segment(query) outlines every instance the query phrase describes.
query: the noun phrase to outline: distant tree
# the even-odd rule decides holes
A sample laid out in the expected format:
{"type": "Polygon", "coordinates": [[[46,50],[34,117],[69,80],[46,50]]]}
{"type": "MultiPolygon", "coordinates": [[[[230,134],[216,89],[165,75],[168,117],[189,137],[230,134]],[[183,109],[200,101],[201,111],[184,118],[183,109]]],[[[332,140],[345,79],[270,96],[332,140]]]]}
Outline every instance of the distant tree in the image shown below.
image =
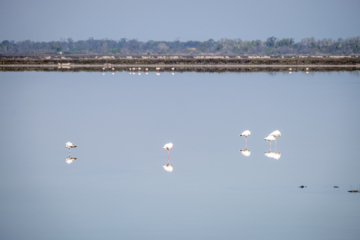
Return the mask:
{"type": "Polygon", "coordinates": [[[265,43],[266,47],[267,47],[271,48],[275,46],[277,39],[276,37],[272,36],[273,37],[269,37],[265,43]]]}

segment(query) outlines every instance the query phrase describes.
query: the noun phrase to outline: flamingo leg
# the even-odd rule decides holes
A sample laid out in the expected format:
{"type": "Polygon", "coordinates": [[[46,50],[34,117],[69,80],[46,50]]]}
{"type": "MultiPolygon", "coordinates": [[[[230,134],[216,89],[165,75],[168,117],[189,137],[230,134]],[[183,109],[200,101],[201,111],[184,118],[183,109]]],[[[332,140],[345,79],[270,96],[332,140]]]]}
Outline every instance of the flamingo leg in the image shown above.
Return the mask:
{"type": "Polygon", "coordinates": [[[270,152],[271,150],[271,140],[270,142],[270,152]]]}
{"type": "Polygon", "coordinates": [[[70,147],[69,149],[69,158],[70,156],[70,147]]]}
{"type": "Polygon", "coordinates": [[[169,149],[168,151],[168,165],[169,163],[169,149]]]}
{"type": "Polygon", "coordinates": [[[276,153],[277,142],[276,141],[276,137],[275,139],[275,151],[276,153]]]}
{"type": "Polygon", "coordinates": [[[246,144],[245,149],[247,149],[247,135],[246,138],[246,144]]]}

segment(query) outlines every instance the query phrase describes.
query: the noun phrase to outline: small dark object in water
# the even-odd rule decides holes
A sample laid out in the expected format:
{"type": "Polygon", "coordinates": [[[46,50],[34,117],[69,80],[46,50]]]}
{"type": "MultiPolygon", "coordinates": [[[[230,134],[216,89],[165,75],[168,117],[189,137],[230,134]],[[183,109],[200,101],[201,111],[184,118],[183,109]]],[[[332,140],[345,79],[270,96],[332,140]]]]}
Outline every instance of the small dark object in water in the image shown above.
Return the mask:
{"type": "Polygon", "coordinates": [[[307,186],[302,185],[298,188],[305,188],[307,186]]]}
{"type": "Polygon", "coordinates": [[[358,190],[351,190],[347,191],[353,193],[354,192],[358,192],[358,190]]]}
{"type": "Polygon", "coordinates": [[[334,188],[339,188],[339,186],[334,186],[334,188]]]}

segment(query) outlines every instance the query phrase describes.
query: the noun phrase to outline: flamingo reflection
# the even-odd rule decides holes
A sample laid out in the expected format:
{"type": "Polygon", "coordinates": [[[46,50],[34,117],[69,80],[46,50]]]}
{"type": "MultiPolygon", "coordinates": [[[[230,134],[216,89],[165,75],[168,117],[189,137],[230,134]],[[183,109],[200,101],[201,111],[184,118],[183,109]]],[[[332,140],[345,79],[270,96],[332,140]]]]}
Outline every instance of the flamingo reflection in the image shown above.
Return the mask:
{"type": "Polygon", "coordinates": [[[270,151],[265,153],[264,154],[264,155],[270,158],[276,159],[276,160],[280,159],[281,155],[281,154],[280,152],[276,152],[270,151]]]}
{"type": "Polygon", "coordinates": [[[66,158],[66,163],[69,164],[70,164],[76,160],[78,158],[73,158],[70,157],[66,158]]]}
{"type": "Polygon", "coordinates": [[[239,150],[244,156],[249,157],[251,153],[251,151],[247,149],[243,150],[239,150]]]}
{"type": "Polygon", "coordinates": [[[163,165],[163,168],[168,172],[172,172],[173,170],[173,166],[169,164],[165,165],[163,165]]]}

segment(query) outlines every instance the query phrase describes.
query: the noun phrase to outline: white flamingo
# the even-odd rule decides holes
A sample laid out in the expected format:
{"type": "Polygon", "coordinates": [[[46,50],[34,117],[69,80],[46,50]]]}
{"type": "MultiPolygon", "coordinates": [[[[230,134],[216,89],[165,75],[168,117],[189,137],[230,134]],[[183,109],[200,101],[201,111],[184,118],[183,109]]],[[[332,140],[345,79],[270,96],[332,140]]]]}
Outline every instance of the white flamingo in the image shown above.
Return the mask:
{"type": "Polygon", "coordinates": [[[66,148],[68,148],[69,150],[69,158],[70,156],[70,149],[72,148],[78,147],[77,146],[70,142],[67,142],[66,144],[66,148]]]}
{"type": "Polygon", "coordinates": [[[156,67],[156,71],[159,71],[160,70],[159,66],[157,69],[156,67]]]}
{"type": "Polygon", "coordinates": [[[248,130],[245,131],[238,136],[245,136],[245,138],[246,140],[245,139],[246,144],[245,148],[247,149],[247,137],[251,135],[251,132],[248,130]]]}
{"type": "Polygon", "coordinates": [[[277,142],[276,139],[277,137],[281,137],[281,134],[279,130],[276,130],[271,133],[269,134],[274,137],[275,137],[275,153],[276,151],[277,142]]]}
{"type": "Polygon", "coordinates": [[[270,135],[265,138],[263,139],[269,141],[270,143],[270,152],[271,150],[271,142],[274,141],[275,141],[275,137],[271,135],[270,135]]]}
{"type": "Polygon", "coordinates": [[[168,150],[168,165],[169,163],[169,150],[173,148],[173,143],[170,142],[170,143],[165,144],[163,148],[164,149],[168,150]]]}

